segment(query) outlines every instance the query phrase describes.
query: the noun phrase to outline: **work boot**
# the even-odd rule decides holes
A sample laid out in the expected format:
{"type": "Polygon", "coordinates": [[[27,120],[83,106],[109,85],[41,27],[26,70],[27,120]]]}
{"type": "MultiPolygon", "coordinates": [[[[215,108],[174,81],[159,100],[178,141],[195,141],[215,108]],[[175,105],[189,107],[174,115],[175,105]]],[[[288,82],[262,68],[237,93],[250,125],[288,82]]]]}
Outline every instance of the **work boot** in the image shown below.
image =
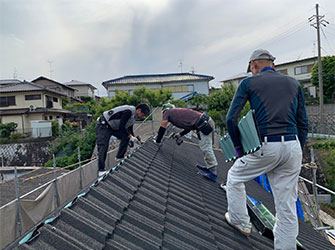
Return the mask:
{"type": "Polygon", "coordinates": [[[246,236],[249,236],[251,233],[252,224],[250,222],[247,224],[235,225],[231,222],[230,217],[228,212],[225,213],[225,218],[228,224],[237,230],[241,233],[246,236]]]}
{"type": "Polygon", "coordinates": [[[197,164],[196,167],[201,170],[206,172],[208,173],[211,171],[205,166],[203,166],[199,164],[197,164]]]}
{"type": "Polygon", "coordinates": [[[217,175],[212,172],[209,171],[209,173],[205,173],[199,172],[199,174],[203,176],[203,177],[208,179],[214,182],[216,182],[217,178],[217,175]]]}

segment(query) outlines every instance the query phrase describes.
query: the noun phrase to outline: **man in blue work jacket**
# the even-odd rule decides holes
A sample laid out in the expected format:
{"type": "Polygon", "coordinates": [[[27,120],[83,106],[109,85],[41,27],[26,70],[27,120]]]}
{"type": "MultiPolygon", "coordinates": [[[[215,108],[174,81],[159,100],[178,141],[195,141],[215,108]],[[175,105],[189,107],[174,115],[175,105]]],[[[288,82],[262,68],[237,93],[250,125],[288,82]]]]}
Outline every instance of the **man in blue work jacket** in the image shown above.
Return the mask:
{"type": "Polygon", "coordinates": [[[226,119],[228,130],[234,144],[236,155],[239,157],[228,172],[226,188],[228,205],[228,211],[225,215],[227,222],[243,234],[249,236],[251,232],[251,225],[246,206],[246,193],[244,183],[267,172],[272,189],[276,212],[276,223],[274,227],[274,249],[296,249],[296,238],[298,234],[298,221],[296,212],[297,186],[302,160],[302,149],[306,140],[308,129],[308,121],[306,113],[302,88],[297,80],[274,70],[274,57],[266,50],[260,49],[253,52],[249,60],[248,71],[254,75],[245,79],[239,85],[232,102],[226,119]],[[238,128],[238,118],[240,113],[247,101],[249,101],[251,109],[255,110],[255,116],[262,140],[262,147],[257,151],[251,154],[243,156],[243,149],[238,128]]]}

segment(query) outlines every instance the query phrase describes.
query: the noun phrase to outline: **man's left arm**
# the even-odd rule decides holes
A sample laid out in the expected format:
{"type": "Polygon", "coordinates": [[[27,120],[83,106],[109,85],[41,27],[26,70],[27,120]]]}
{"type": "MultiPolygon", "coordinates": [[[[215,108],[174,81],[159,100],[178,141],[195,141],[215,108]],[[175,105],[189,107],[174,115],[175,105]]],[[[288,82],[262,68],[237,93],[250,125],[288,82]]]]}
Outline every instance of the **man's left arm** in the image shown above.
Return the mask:
{"type": "Polygon", "coordinates": [[[168,122],[168,120],[162,120],[160,127],[158,131],[158,134],[156,139],[156,143],[160,143],[165,133],[168,122]]]}
{"type": "Polygon", "coordinates": [[[298,101],[297,120],[298,138],[300,142],[301,146],[301,148],[303,148],[305,144],[308,132],[308,120],[306,111],[305,107],[305,103],[304,98],[303,91],[300,85],[299,86],[298,101]]]}

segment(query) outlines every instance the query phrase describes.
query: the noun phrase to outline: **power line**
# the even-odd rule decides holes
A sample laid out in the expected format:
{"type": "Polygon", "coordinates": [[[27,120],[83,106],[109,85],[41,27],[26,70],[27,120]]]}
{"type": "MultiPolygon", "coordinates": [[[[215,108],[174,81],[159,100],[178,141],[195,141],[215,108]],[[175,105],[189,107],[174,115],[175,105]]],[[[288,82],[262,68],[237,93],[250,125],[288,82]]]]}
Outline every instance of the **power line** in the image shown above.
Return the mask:
{"type": "Polygon", "coordinates": [[[321,27],[321,30],[326,40],[331,51],[333,52],[333,50],[326,35],[323,29],[321,27]]]}

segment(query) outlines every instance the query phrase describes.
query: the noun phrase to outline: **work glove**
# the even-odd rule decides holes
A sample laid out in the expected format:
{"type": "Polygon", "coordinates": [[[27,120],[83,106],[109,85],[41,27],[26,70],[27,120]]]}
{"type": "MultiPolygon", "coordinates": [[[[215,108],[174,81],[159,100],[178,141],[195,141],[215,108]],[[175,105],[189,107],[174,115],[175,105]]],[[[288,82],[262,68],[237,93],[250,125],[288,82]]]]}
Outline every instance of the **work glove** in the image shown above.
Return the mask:
{"type": "Polygon", "coordinates": [[[178,146],[182,144],[183,142],[182,136],[178,133],[177,132],[174,136],[174,137],[176,140],[176,142],[178,146]]]}
{"type": "Polygon", "coordinates": [[[132,137],[128,140],[134,143],[138,143],[139,141],[137,137],[131,136],[132,137]]]}
{"type": "Polygon", "coordinates": [[[239,158],[243,156],[244,154],[243,147],[241,146],[236,146],[235,149],[235,153],[237,158],[239,158]]]}

